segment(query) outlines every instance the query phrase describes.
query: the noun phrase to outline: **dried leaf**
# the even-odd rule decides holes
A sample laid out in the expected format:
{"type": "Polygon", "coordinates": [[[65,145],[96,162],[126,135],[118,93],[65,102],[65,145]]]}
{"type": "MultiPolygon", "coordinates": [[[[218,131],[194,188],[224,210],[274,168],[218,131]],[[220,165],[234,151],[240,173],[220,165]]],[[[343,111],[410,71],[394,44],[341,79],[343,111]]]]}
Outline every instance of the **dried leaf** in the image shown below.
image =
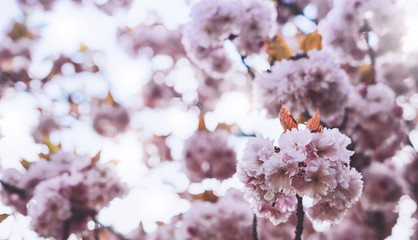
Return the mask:
{"type": "Polygon", "coordinates": [[[289,109],[284,105],[282,105],[280,109],[279,116],[280,121],[283,128],[285,132],[294,128],[298,129],[298,126],[296,121],[293,117],[289,109]]]}
{"type": "Polygon", "coordinates": [[[91,165],[93,165],[97,162],[99,161],[101,155],[101,151],[99,152],[95,155],[95,156],[91,158],[91,165]]]}
{"type": "Polygon", "coordinates": [[[24,159],[22,159],[21,161],[20,159],[20,163],[27,171],[29,169],[32,163],[33,162],[30,162],[24,159]]]}
{"type": "Polygon", "coordinates": [[[219,197],[214,194],[213,191],[208,190],[200,194],[191,194],[187,192],[180,193],[179,196],[184,199],[191,200],[189,201],[198,200],[212,202],[217,202],[217,201],[219,197]]]}
{"type": "Polygon", "coordinates": [[[16,41],[22,38],[26,38],[33,39],[33,34],[28,30],[26,25],[18,22],[15,22],[12,28],[11,36],[12,40],[16,41]]]}
{"type": "Polygon", "coordinates": [[[4,221],[6,218],[10,216],[10,214],[0,214],[0,223],[4,221]]]}
{"type": "Polygon", "coordinates": [[[370,85],[375,83],[375,70],[373,66],[369,64],[368,64],[361,66],[358,70],[360,77],[360,82],[370,85]]]}
{"type": "Polygon", "coordinates": [[[225,130],[229,133],[232,133],[235,128],[237,128],[236,124],[219,123],[218,123],[217,128],[216,126],[216,130],[220,130],[221,129],[225,130]]]}
{"type": "Polygon", "coordinates": [[[48,160],[50,160],[50,155],[49,154],[39,153],[38,156],[43,159],[48,160]]]}
{"type": "Polygon", "coordinates": [[[315,31],[306,35],[305,35],[300,44],[300,49],[305,52],[307,52],[315,48],[319,50],[323,49],[322,48],[321,41],[322,41],[322,37],[318,32],[318,30],[315,30],[315,31]]]}
{"type": "Polygon", "coordinates": [[[276,60],[279,61],[283,59],[288,59],[292,56],[292,52],[284,40],[280,35],[276,35],[272,40],[265,40],[264,43],[264,47],[269,56],[268,60],[272,65],[276,60]]]}
{"type": "Polygon", "coordinates": [[[116,101],[114,99],[110,91],[108,91],[108,94],[104,100],[104,102],[108,103],[110,105],[114,106],[118,105],[116,101]]]}
{"type": "Polygon", "coordinates": [[[45,146],[46,144],[48,148],[50,152],[50,153],[54,153],[58,151],[60,148],[61,150],[61,144],[55,145],[51,143],[49,136],[47,136],[47,138],[46,136],[44,140],[45,146]]]}
{"type": "Polygon", "coordinates": [[[88,48],[85,44],[81,43],[79,47],[79,51],[81,52],[85,52],[88,48]]]}
{"type": "Polygon", "coordinates": [[[320,119],[319,108],[317,108],[317,110],[314,116],[310,119],[308,121],[306,125],[306,128],[310,130],[312,132],[322,132],[323,130],[323,128],[321,124],[320,123],[320,119]]]}

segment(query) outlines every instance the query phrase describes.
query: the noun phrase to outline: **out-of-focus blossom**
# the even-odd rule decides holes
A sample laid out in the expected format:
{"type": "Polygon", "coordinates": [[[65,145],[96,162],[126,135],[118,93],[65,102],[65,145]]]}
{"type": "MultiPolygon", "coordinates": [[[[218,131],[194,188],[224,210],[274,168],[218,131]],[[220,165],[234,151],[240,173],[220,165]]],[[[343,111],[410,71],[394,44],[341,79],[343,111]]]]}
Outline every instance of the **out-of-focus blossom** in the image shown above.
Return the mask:
{"type": "Polygon", "coordinates": [[[382,161],[394,155],[401,144],[406,138],[407,129],[402,118],[402,108],[395,104],[395,93],[386,85],[380,83],[374,85],[366,86],[358,85],[360,95],[353,94],[348,113],[346,125],[342,131],[352,139],[355,153],[353,164],[357,167],[361,167],[367,165],[372,160],[382,161]]]}
{"type": "Polygon", "coordinates": [[[182,35],[181,27],[175,30],[168,30],[164,25],[159,24],[155,24],[151,26],[145,26],[141,25],[133,29],[127,28],[118,30],[118,42],[122,47],[130,56],[135,57],[142,53],[144,53],[152,57],[160,54],[169,56],[176,60],[185,56],[185,51],[181,41],[182,35]]]}
{"type": "Polygon", "coordinates": [[[219,180],[223,180],[231,177],[236,172],[236,155],[234,150],[227,144],[228,134],[222,130],[215,130],[214,132],[204,131],[198,131],[185,142],[184,151],[184,157],[183,162],[186,174],[192,182],[199,182],[206,178],[215,178],[219,180]]]}
{"type": "Polygon", "coordinates": [[[318,106],[323,120],[323,122],[331,126],[336,126],[342,122],[344,115],[344,110],[347,105],[348,97],[354,90],[348,79],[347,75],[334,60],[330,52],[313,50],[308,52],[309,58],[304,58],[294,61],[288,60],[284,60],[275,63],[270,72],[264,73],[255,79],[256,96],[259,100],[270,116],[277,116],[280,110],[281,102],[287,105],[296,116],[307,111],[312,115],[316,112],[318,106]]]}
{"type": "Polygon", "coordinates": [[[108,205],[112,199],[123,196],[127,191],[127,186],[123,183],[121,183],[112,164],[104,164],[92,161],[92,159],[86,156],[77,156],[73,154],[61,150],[51,155],[49,160],[42,159],[30,165],[26,173],[22,174],[17,173],[13,169],[7,170],[3,173],[2,186],[0,193],[4,204],[11,206],[23,214],[31,217],[31,226],[41,237],[52,237],[57,239],[61,239],[70,235],[68,234],[74,233],[80,236],[85,235],[87,231],[87,222],[94,219],[100,209],[108,205]]]}

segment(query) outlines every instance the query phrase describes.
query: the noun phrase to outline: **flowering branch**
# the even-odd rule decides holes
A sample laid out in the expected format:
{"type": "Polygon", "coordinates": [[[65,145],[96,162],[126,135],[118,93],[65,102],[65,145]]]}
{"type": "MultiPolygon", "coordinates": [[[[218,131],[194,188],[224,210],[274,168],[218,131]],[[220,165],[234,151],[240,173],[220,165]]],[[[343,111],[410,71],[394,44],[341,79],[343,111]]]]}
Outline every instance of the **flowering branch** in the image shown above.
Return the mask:
{"type": "Polygon", "coordinates": [[[255,213],[253,216],[252,231],[252,236],[253,240],[258,240],[257,225],[257,218],[255,213]]]}
{"type": "Polygon", "coordinates": [[[302,197],[301,197],[298,195],[296,195],[298,202],[296,215],[297,217],[297,224],[295,233],[295,237],[294,240],[301,240],[301,236],[303,231],[303,226],[304,214],[302,202],[302,197]]]}

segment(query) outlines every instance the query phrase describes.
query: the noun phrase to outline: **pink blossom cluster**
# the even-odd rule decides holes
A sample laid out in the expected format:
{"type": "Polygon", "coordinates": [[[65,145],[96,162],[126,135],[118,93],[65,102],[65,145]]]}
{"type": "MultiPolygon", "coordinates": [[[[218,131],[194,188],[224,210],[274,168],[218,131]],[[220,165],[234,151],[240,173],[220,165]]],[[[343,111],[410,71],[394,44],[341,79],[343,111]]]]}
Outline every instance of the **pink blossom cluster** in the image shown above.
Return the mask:
{"type": "Polygon", "coordinates": [[[397,53],[389,53],[382,56],[379,56],[376,60],[375,70],[376,72],[376,82],[385,84],[389,87],[395,92],[396,96],[403,95],[409,95],[417,92],[418,82],[418,75],[417,73],[418,65],[416,53],[405,56],[401,54],[397,53]]]}
{"type": "Polygon", "coordinates": [[[171,56],[175,60],[185,56],[185,51],[181,41],[182,37],[182,29],[180,28],[173,30],[167,29],[164,25],[159,24],[155,24],[148,26],[140,25],[134,28],[118,29],[118,42],[122,47],[130,56],[134,57],[143,52],[151,57],[161,54],[171,56]]]}
{"type": "Polygon", "coordinates": [[[31,62],[31,55],[32,57],[31,49],[35,44],[37,38],[25,24],[18,22],[13,22],[6,31],[8,33],[2,38],[0,48],[0,91],[2,91],[4,87],[13,87],[16,82],[21,82],[28,83],[30,80],[28,69],[31,62]]]}
{"type": "MultiPolygon", "coordinates": [[[[216,202],[204,202],[199,200],[193,201],[190,210],[183,214],[172,218],[170,223],[158,227],[157,231],[148,236],[147,240],[164,240],[168,239],[179,240],[205,240],[209,239],[218,240],[252,240],[252,231],[253,213],[248,202],[243,198],[243,193],[235,189],[230,189],[225,196],[220,197],[216,202]]],[[[294,230],[296,223],[296,219],[294,215],[288,221],[277,226],[273,225],[269,220],[262,218],[257,218],[257,225],[258,239],[262,240],[279,239],[294,239],[294,230]]],[[[311,222],[308,219],[304,224],[304,239],[314,232],[311,222]]]]}
{"type": "Polygon", "coordinates": [[[193,202],[191,209],[180,217],[173,218],[171,223],[163,226],[150,236],[149,240],[163,240],[167,239],[184,240],[201,240],[212,239],[216,240],[220,239],[237,240],[251,240],[251,227],[253,215],[247,203],[242,197],[242,193],[237,190],[229,190],[226,196],[219,198],[216,203],[198,200],[193,202]]]}
{"type": "Polygon", "coordinates": [[[206,178],[215,178],[219,180],[223,180],[232,177],[236,170],[236,154],[233,148],[229,146],[227,142],[228,138],[227,132],[223,130],[216,130],[213,132],[202,130],[204,131],[198,131],[188,139],[186,141],[184,147],[184,160],[183,158],[184,169],[186,174],[192,182],[200,182],[206,178]]]}
{"type": "Polygon", "coordinates": [[[275,32],[275,20],[277,14],[274,7],[273,2],[261,0],[247,0],[243,1],[235,0],[203,0],[195,5],[192,9],[191,16],[191,21],[185,26],[183,38],[187,54],[194,62],[205,69],[207,73],[217,77],[221,76],[229,71],[232,64],[223,47],[224,40],[229,39],[233,40],[242,54],[247,55],[259,52],[262,48],[264,39],[267,39],[273,36],[275,32]]]}
{"type": "Polygon", "coordinates": [[[412,161],[406,165],[405,166],[403,170],[403,176],[405,180],[408,185],[408,192],[411,197],[414,201],[418,202],[418,153],[415,152],[413,156],[412,161]]]}
{"type": "Polygon", "coordinates": [[[104,164],[97,162],[86,156],[79,156],[60,150],[50,156],[50,159],[42,159],[31,164],[28,170],[23,174],[14,169],[8,169],[3,172],[0,193],[2,202],[6,205],[11,206],[21,213],[31,217],[31,227],[42,237],[50,237],[58,239],[66,238],[72,233],[83,236],[87,231],[87,222],[95,218],[99,210],[108,205],[114,198],[123,196],[127,191],[127,186],[119,180],[115,168],[112,164],[104,164]]]}
{"type": "Polygon", "coordinates": [[[376,73],[376,82],[383,83],[385,84],[393,90],[397,96],[409,93],[410,92],[416,92],[417,89],[415,81],[412,80],[408,77],[412,77],[411,72],[406,63],[406,61],[402,55],[398,54],[387,54],[376,59],[376,67],[375,65],[376,73]]]}
{"type": "Polygon", "coordinates": [[[127,109],[119,104],[100,104],[93,107],[92,113],[93,117],[92,122],[93,129],[99,134],[106,137],[113,137],[127,130],[130,122],[130,117],[127,109]]]}
{"type": "Polygon", "coordinates": [[[358,90],[359,94],[354,94],[349,105],[348,120],[343,132],[351,138],[354,144],[355,157],[356,161],[361,161],[353,163],[357,166],[366,165],[371,160],[375,160],[382,161],[394,155],[403,141],[407,138],[407,130],[402,117],[403,110],[395,102],[395,93],[385,84],[379,83],[367,86],[362,84],[358,85],[358,90]],[[370,160],[363,160],[367,158],[370,160]]]}
{"type": "Polygon", "coordinates": [[[334,53],[338,56],[341,62],[353,64],[364,59],[368,52],[367,42],[360,36],[362,32],[373,32],[379,39],[378,51],[382,53],[386,51],[399,49],[401,37],[404,31],[403,17],[403,13],[398,2],[393,0],[344,0],[334,2],[334,6],[325,19],[320,22],[318,27],[320,32],[323,37],[323,44],[328,47],[332,48],[334,53]]]}
{"type": "Polygon", "coordinates": [[[142,90],[142,96],[144,103],[144,105],[150,108],[164,108],[169,107],[172,102],[174,98],[180,98],[182,95],[175,91],[173,87],[168,85],[164,83],[158,83],[160,79],[158,78],[160,77],[164,78],[166,76],[161,73],[156,73],[153,78],[150,82],[146,84],[142,90]]]}
{"type": "Polygon", "coordinates": [[[166,141],[167,136],[163,136],[153,135],[154,136],[148,138],[143,141],[143,156],[142,160],[147,166],[151,168],[156,166],[157,165],[162,162],[168,161],[172,161],[173,159],[171,154],[171,150],[166,141]]]}
{"type": "Polygon", "coordinates": [[[362,206],[367,209],[372,210],[377,210],[386,208],[393,209],[397,206],[398,201],[405,191],[405,183],[401,180],[403,179],[396,176],[399,174],[396,174],[397,170],[389,161],[383,162],[385,163],[374,162],[367,168],[362,171],[363,176],[365,180],[364,182],[363,195],[361,199],[362,206]]]}
{"type": "MultiPolygon", "coordinates": [[[[132,4],[132,0],[108,0],[104,1],[84,0],[71,0],[76,3],[90,4],[94,4],[97,8],[110,15],[114,14],[117,10],[124,9],[126,10],[130,8],[132,4]]],[[[41,9],[45,11],[51,11],[53,8],[56,0],[18,0],[18,3],[21,9],[26,13],[31,12],[37,9],[41,9]]]]}
{"type": "Polygon", "coordinates": [[[274,64],[270,72],[266,72],[262,74],[255,79],[255,95],[271,117],[277,117],[281,107],[281,102],[285,104],[296,116],[307,111],[312,116],[314,115],[318,106],[321,113],[321,118],[323,122],[331,126],[335,126],[341,123],[344,117],[344,111],[348,101],[349,96],[355,91],[350,83],[347,74],[340,67],[329,52],[313,50],[308,52],[308,58],[302,58],[295,61],[291,60],[283,60],[274,64]]]}
{"type": "Polygon", "coordinates": [[[33,136],[35,142],[41,144],[41,143],[45,143],[45,139],[48,138],[51,133],[58,130],[62,127],[59,123],[56,117],[51,115],[41,115],[39,122],[36,127],[32,130],[32,138],[33,136]]]}
{"type": "Polygon", "coordinates": [[[341,240],[349,239],[345,236],[347,236],[348,232],[351,232],[351,239],[384,239],[390,235],[391,235],[392,229],[396,223],[398,218],[398,213],[394,210],[390,208],[383,208],[379,210],[371,210],[361,206],[361,204],[356,204],[345,219],[339,225],[332,228],[330,230],[326,235],[328,240],[335,239],[343,239],[341,240]]]}
{"type": "Polygon", "coordinates": [[[314,201],[313,206],[308,209],[307,215],[313,220],[336,222],[342,219],[348,209],[359,199],[363,186],[362,175],[353,168],[350,168],[350,156],[354,153],[346,149],[347,145],[351,142],[349,138],[342,134],[336,129],[329,129],[325,128],[323,132],[312,133],[308,130],[299,130],[294,129],[281,135],[276,148],[272,140],[261,137],[250,139],[246,146],[242,160],[238,164],[237,169],[239,178],[245,185],[245,196],[250,202],[256,214],[261,217],[269,218],[272,223],[276,225],[286,221],[295,210],[297,201],[295,195],[312,197],[314,201]]]}

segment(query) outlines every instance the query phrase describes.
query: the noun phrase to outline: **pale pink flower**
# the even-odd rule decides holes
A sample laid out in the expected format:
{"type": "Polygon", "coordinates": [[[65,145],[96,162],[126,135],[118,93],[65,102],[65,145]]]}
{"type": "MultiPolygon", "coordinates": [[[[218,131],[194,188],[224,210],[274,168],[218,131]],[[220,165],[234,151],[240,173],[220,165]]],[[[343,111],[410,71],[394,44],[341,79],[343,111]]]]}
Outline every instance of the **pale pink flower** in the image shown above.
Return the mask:
{"type": "Polygon", "coordinates": [[[215,130],[214,132],[204,131],[198,131],[185,142],[184,151],[184,158],[183,162],[186,174],[192,182],[199,182],[206,178],[215,178],[221,180],[229,178],[236,172],[236,155],[234,150],[227,144],[228,134],[222,130],[215,130]]]}

